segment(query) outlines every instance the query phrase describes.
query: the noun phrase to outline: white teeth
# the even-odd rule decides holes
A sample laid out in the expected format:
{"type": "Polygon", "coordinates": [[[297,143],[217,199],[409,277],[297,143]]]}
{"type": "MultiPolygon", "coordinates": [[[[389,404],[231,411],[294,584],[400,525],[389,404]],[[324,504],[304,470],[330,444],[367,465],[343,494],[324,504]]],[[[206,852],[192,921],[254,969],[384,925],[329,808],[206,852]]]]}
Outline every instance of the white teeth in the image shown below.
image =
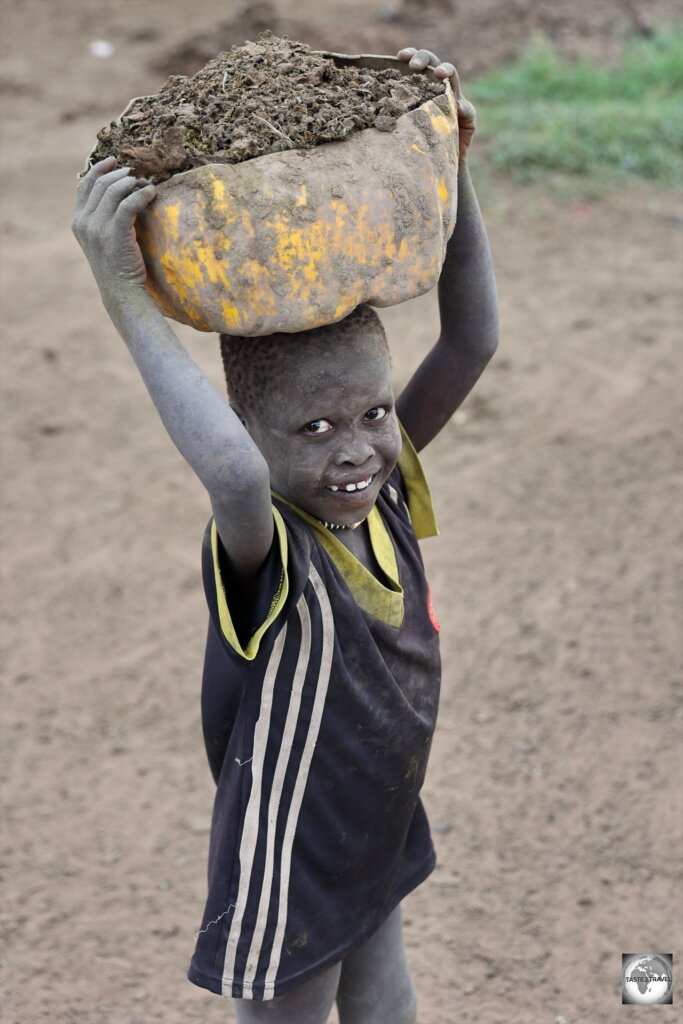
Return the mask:
{"type": "Polygon", "coordinates": [[[347,492],[352,492],[365,489],[369,486],[372,481],[372,476],[356,483],[351,483],[339,486],[337,485],[328,485],[327,488],[331,491],[336,492],[340,490],[347,492]]]}

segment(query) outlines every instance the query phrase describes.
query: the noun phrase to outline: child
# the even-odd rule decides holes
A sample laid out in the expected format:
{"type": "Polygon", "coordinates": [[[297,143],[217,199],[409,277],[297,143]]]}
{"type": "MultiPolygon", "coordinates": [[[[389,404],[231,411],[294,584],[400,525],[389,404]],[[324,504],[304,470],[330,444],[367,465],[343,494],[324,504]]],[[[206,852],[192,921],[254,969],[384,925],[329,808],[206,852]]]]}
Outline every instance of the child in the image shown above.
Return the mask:
{"type": "Polygon", "coordinates": [[[94,273],[105,307],[129,349],[174,443],[204,483],[214,512],[204,539],[203,573],[210,614],[202,697],[205,744],[217,788],[210,847],[208,902],[188,977],[197,984],[234,998],[237,1022],[273,1021],[279,1024],[324,1024],[336,998],[342,1024],[410,1024],[416,1020],[415,993],[406,967],[399,902],[433,870],[434,853],[420,795],[435,721],[440,677],[438,629],[416,539],[436,534],[429,493],[416,455],[441,429],[472,387],[497,345],[497,306],[489,248],[465,159],[475,126],[474,108],[461,96],[456,70],[427,51],[407,48],[397,55],[417,71],[430,64],[439,78],[450,78],[457,97],[460,131],[458,217],[439,283],[441,336],[395,403],[388,351],[381,323],[369,306],[360,307],[342,322],[301,334],[258,339],[220,338],[231,401],[229,405],[192,361],[144,288],[145,270],[134,229],[135,216],[154,198],[155,188],[104,159],[79,184],[74,230],[94,273]]]}

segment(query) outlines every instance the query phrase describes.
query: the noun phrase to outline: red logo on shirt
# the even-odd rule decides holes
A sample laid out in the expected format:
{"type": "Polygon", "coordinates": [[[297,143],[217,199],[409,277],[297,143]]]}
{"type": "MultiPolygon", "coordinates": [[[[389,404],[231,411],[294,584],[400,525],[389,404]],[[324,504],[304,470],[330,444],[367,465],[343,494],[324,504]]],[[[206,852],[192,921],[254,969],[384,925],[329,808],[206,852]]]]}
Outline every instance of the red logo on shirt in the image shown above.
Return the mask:
{"type": "Polygon", "coordinates": [[[427,608],[430,621],[436,632],[441,632],[441,627],[434,610],[429,583],[427,581],[427,608]]]}

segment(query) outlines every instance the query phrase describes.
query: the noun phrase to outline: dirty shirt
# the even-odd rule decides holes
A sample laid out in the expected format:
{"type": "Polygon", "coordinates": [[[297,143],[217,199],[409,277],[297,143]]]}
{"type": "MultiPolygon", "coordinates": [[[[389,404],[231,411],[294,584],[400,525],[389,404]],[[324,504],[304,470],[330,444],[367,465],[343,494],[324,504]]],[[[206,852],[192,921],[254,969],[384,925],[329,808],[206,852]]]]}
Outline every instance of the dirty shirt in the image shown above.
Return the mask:
{"type": "Polygon", "coordinates": [[[209,522],[203,543],[203,577],[210,614],[202,691],[203,728],[209,764],[217,786],[210,840],[207,903],[187,977],[216,994],[264,1001],[286,993],[342,959],[371,936],[401,900],[430,874],[436,862],[429,827],[419,794],[424,778],[437,712],[440,678],[438,631],[417,539],[437,534],[428,487],[416,454],[405,433],[402,454],[368,518],[370,540],[384,580],[377,579],[317,520],[273,494],[274,543],[259,578],[251,636],[243,647],[230,614],[222,550],[214,521],[209,522]]]}

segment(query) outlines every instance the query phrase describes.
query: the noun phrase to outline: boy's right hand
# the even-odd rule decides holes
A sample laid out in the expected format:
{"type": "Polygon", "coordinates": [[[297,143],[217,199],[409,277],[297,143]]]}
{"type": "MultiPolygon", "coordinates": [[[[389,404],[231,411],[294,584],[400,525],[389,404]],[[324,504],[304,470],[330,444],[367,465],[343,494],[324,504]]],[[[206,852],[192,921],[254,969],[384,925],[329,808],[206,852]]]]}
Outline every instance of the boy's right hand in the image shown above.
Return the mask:
{"type": "Polygon", "coordinates": [[[135,232],[135,219],[140,212],[151,203],[156,194],[155,186],[142,179],[135,179],[127,167],[115,169],[115,157],[108,157],[93,166],[79,182],[72,230],[87,258],[103,297],[114,296],[117,292],[144,287],[146,270],[135,232]]]}

